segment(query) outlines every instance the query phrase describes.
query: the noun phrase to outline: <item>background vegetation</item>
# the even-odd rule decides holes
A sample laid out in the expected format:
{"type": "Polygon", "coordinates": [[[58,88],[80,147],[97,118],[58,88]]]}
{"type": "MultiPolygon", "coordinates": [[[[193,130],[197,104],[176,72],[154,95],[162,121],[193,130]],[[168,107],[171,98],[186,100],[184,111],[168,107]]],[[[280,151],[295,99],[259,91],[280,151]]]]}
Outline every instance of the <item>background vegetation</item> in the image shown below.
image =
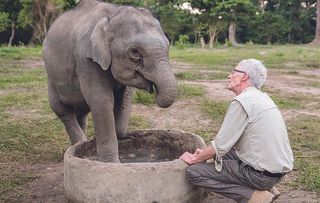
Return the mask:
{"type": "MultiPolygon", "coordinates": [[[[319,0],[217,0],[108,0],[108,2],[124,5],[130,5],[144,7],[152,11],[155,16],[161,23],[163,29],[170,41],[172,45],[176,43],[181,45],[187,43],[196,44],[200,44],[203,48],[207,47],[211,48],[220,43],[226,44],[232,46],[236,46],[240,43],[268,44],[275,43],[279,44],[288,43],[308,43],[315,39],[319,44],[320,28],[320,24],[316,30],[317,24],[317,18],[320,19],[320,13],[317,17],[316,11],[319,6],[319,0]]],[[[0,44],[5,43],[9,45],[32,44],[41,44],[50,26],[56,17],[63,12],[72,9],[78,4],[79,0],[0,0],[0,44]]]]}

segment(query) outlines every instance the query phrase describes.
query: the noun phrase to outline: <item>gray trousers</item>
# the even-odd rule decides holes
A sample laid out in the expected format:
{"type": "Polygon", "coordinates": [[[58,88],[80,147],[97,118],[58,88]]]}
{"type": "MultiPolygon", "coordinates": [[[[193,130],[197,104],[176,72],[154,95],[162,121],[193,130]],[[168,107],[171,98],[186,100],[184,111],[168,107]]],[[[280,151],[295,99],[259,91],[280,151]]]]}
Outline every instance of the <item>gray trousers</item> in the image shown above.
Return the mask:
{"type": "Polygon", "coordinates": [[[241,161],[236,154],[234,148],[223,157],[223,165],[221,173],[215,169],[214,163],[198,163],[190,166],[187,170],[187,178],[190,182],[196,186],[202,187],[214,192],[218,193],[228,198],[234,199],[237,202],[248,202],[252,195],[255,190],[269,190],[275,185],[280,182],[283,176],[277,177],[272,177],[265,175],[260,172],[255,170],[250,166],[241,161]]]}

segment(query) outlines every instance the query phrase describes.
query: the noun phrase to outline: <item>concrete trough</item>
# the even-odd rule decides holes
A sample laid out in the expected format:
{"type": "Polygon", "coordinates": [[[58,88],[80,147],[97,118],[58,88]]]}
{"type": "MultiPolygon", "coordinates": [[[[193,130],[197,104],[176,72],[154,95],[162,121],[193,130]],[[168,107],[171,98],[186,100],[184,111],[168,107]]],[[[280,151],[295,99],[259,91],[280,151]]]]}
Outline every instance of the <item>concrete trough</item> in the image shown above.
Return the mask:
{"type": "Polygon", "coordinates": [[[96,149],[95,140],[79,143],[69,148],[66,152],[64,158],[64,178],[65,194],[67,198],[73,202],[104,202],[127,203],[131,202],[140,203],[161,203],[172,202],[176,203],[191,202],[197,202],[200,198],[202,194],[202,190],[196,188],[189,184],[185,177],[185,172],[188,165],[177,158],[185,151],[194,152],[196,148],[204,148],[205,146],[203,139],[196,135],[178,130],[140,130],[130,132],[129,131],[128,136],[119,140],[119,154],[121,163],[105,163],[96,160],[96,149]]]}

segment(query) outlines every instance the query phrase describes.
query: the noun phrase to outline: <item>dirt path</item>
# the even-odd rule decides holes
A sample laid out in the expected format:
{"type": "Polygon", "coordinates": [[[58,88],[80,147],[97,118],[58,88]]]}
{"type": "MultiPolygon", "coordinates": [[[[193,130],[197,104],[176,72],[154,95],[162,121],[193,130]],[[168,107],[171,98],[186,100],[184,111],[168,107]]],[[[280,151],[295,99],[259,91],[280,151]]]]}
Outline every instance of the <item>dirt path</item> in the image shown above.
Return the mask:
{"type": "MultiPolygon", "coordinates": [[[[179,100],[169,108],[165,109],[161,109],[155,106],[149,107],[138,104],[132,105],[132,114],[142,115],[145,119],[151,123],[152,128],[161,129],[177,129],[187,131],[194,131],[198,129],[210,129],[212,126],[212,122],[210,119],[203,117],[199,109],[191,107],[199,105],[198,99],[195,98],[186,100],[179,100]]],[[[23,190],[28,196],[20,201],[23,202],[68,202],[64,197],[63,184],[63,163],[52,163],[48,164],[41,164],[29,166],[33,173],[39,177],[25,186],[23,190]]],[[[269,72],[269,76],[266,86],[270,89],[288,94],[311,94],[317,97],[320,95],[320,89],[304,85],[315,80],[314,78],[304,77],[300,75],[288,75],[278,71],[273,70],[269,72]]],[[[287,176],[278,187],[279,190],[282,194],[276,202],[283,203],[299,203],[303,202],[312,203],[320,202],[320,197],[315,193],[289,187],[288,183],[296,178],[295,171],[287,176]]],[[[206,97],[215,100],[229,100],[233,98],[233,93],[225,90],[226,80],[216,80],[214,81],[183,81],[189,84],[195,84],[204,86],[207,91],[206,97]]],[[[320,111],[306,108],[302,110],[283,110],[282,112],[286,120],[290,120],[299,114],[306,114],[320,116],[320,111]]],[[[215,202],[216,203],[235,202],[216,194],[209,193],[203,203],[215,202]]],[[[192,66],[183,63],[173,62],[174,71],[182,71],[192,69],[192,66]]],[[[313,74],[320,75],[320,71],[301,71],[301,74],[313,74]]]]}

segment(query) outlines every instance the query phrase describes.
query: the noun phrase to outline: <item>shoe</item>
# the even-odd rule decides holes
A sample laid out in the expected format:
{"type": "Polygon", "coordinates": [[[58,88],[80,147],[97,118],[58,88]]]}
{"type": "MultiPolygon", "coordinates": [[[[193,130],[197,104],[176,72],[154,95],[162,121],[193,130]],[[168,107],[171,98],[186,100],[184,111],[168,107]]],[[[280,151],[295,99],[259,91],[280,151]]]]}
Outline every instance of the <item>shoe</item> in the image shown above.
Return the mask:
{"type": "Polygon", "coordinates": [[[263,191],[255,190],[250,199],[248,203],[269,203],[273,202],[274,196],[271,192],[267,191],[263,191]]]}
{"type": "Polygon", "coordinates": [[[275,186],[273,187],[269,190],[274,196],[273,200],[277,199],[281,194],[277,189],[275,186]]]}

